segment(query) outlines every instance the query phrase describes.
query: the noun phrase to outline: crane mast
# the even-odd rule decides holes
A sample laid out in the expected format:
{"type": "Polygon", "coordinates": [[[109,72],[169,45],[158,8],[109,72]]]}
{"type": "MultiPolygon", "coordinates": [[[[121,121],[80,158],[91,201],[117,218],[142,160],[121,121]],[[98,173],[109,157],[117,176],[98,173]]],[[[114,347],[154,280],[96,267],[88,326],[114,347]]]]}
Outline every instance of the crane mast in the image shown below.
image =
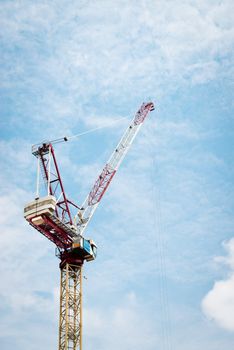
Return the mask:
{"type": "MultiPolygon", "coordinates": [[[[97,247],[93,240],[84,238],[83,235],[85,230],[109,185],[141,127],[146,117],[150,111],[154,110],[154,104],[151,102],[142,104],[98,177],[81,207],[76,204],[67,198],[60,174],[56,159],[52,141],[33,146],[32,153],[38,160],[37,183],[36,198],[25,206],[24,211],[24,216],[31,226],[33,227],[55,244],[58,250],[57,256],[60,260],[61,279],[60,286],[60,308],[59,331],[59,350],[82,350],[82,268],[84,261],[93,261],[96,257],[97,247]],[[39,178],[41,174],[46,188],[47,195],[41,198],[39,192],[39,178]]],[[[67,141],[67,137],[62,140],[67,141]]]]}

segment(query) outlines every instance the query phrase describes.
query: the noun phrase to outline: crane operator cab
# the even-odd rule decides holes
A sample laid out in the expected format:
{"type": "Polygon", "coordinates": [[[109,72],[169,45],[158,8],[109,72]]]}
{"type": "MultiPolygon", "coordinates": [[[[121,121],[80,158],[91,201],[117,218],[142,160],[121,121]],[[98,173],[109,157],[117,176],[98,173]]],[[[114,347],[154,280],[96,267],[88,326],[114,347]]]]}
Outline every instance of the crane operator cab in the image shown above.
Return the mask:
{"type": "Polygon", "coordinates": [[[81,258],[87,261],[92,261],[96,258],[97,252],[97,247],[94,241],[90,239],[85,239],[84,237],[80,236],[76,238],[75,237],[72,246],[73,251],[78,254],[81,258]]]}

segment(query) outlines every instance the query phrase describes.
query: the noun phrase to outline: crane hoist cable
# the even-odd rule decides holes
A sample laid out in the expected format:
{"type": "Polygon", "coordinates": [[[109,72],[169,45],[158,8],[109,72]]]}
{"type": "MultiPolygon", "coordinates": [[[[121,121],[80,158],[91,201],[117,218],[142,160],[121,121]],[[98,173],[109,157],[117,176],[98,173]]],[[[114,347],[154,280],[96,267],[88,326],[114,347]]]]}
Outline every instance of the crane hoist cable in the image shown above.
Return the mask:
{"type": "Polygon", "coordinates": [[[157,264],[159,268],[159,290],[161,307],[162,315],[163,319],[161,323],[162,328],[163,344],[163,350],[172,350],[171,328],[171,324],[170,311],[168,300],[168,286],[166,276],[166,263],[165,254],[166,250],[165,243],[165,231],[163,221],[162,209],[161,204],[161,194],[159,186],[156,186],[155,181],[155,172],[157,172],[157,165],[155,155],[153,155],[152,160],[152,175],[151,173],[152,182],[153,222],[155,237],[156,254],[157,264]]]}

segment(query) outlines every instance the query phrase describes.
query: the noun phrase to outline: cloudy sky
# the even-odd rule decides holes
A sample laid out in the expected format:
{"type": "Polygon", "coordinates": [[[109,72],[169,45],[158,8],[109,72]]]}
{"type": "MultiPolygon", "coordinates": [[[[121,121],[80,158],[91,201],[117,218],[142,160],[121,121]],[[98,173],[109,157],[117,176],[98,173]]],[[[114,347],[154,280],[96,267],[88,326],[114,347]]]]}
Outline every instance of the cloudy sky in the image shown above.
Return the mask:
{"type": "Polygon", "coordinates": [[[36,162],[31,153],[31,145],[43,140],[76,134],[94,128],[103,126],[122,117],[127,118],[111,126],[56,147],[56,152],[68,197],[81,204],[132,117],[143,101],[153,100],[157,108],[147,119],[86,232],[99,246],[97,261],[85,265],[84,294],[84,349],[109,350],[156,350],[232,350],[234,346],[234,244],[233,136],[234,132],[232,89],[233,85],[234,7],[233,0],[84,0],[70,1],[2,0],[0,12],[1,34],[1,94],[0,159],[1,163],[0,220],[1,272],[0,293],[0,346],[2,350],[39,350],[43,342],[43,349],[56,349],[58,336],[59,261],[54,255],[54,246],[26,223],[23,218],[23,206],[35,196],[36,162]]]}

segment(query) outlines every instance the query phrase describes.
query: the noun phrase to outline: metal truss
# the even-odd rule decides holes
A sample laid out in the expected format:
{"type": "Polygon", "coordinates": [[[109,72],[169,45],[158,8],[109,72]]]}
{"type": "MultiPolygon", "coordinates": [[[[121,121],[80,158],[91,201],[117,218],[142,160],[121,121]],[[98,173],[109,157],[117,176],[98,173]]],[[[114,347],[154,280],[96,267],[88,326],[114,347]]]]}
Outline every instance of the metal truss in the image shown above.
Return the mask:
{"type": "Polygon", "coordinates": [[[77,223],[78,225],[78,231],[79,235],[83,235],[84,231],[86,228],[91,218],[98,206],[101,200],[111,181],[114,176],[127,153],[130,148],[133,141],[140,129],[143,123],[149,112],[154,111],[154,104],[151,102],[147,103],[143,103],[139,110],[137,112],[132,121],[123,135],[114,151],[98,177],[94,185],[89,194],[82,205],[75,217],[75,221],[79,219],[77,223]]]}
{"type": "Polygon", "coordinates": [[[60,311],[59,334],[59,350],[82,350],[82,265],[76,264],[71,264],[67,262],[60,266],[61,270],[60,300],[60,311]]]}

